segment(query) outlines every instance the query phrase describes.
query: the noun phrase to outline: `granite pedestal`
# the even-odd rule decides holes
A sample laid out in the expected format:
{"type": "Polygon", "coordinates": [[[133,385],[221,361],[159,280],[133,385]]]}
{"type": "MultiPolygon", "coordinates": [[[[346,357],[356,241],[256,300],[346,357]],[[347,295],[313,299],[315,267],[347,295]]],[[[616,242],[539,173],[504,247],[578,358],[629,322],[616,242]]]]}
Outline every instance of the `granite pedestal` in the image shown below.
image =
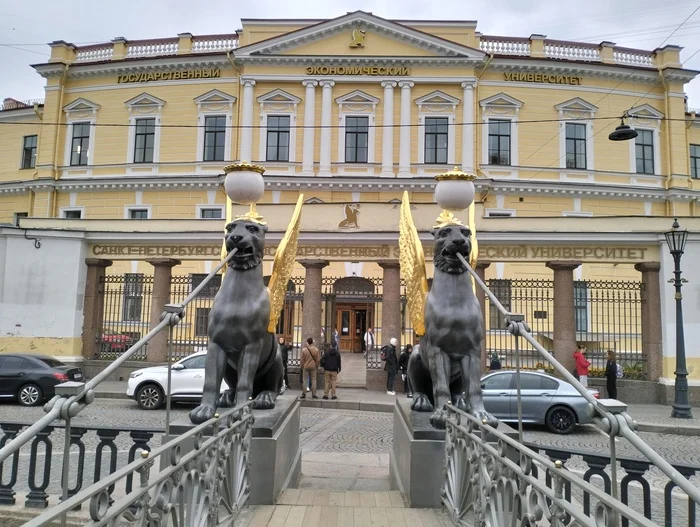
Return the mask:
{"type": "MultiPolygon", "coordinates": [[[[391,489],[400,491],[408,507],[415,508],[441,508],[440,490],[443,484],[443,471],[445,452],[445,431],[434,429],[429,422],[432,412],[415,412],[411,410],[412,399],[398,398],[394,407],[393,432],[393,445],[390,457],[390,471],[391,489]]],[[[500,422],[497,430],[517,439],[517,431],[500,422]]]]}
{"type": "MultiPolygon", "coordinates": [[[[274,505],[281,492],[288,487],[295,487],[298,483],[301,473],[300,424],[300,404],[296,394],[286,394],[277,398],[275,408],[270,410],[253,410],[255,421],[253,427],[250,453],[251,465],[251,493],[248,503],[252,505],[274,505]]],[[[186,417],[172,422],[170,428],[170,438],[189,432],[195,426],[186,417]]],[[[163,439],[164,444],[168,439],[167,434],[163,439]]],[[[188,446],[183,445],[183,454],[188,446]]],[[[162,460],[167,460],[169,456],[164,456],[162,460]]]]}

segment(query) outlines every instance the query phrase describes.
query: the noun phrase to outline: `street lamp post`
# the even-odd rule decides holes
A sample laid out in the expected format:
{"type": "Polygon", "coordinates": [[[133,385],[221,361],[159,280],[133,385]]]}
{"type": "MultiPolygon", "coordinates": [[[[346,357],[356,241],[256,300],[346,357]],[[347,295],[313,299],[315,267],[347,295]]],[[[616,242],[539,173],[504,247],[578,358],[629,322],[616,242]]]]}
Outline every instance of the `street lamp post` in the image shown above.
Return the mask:
{"type": "Polygon", "coordinates": [[[676,348],[675,393],[671,418],[692,419],[692,413],[688,398],[688,389],[684,334],[681,287],[687,280],[681,278],[680,262],[688,236],[688,231],[680,228],[676,218],[670,231],[665,232],[665,238],[674,261],[674,278],[668,281],[673,283],[675,290],[676,312],[676,348]]]}

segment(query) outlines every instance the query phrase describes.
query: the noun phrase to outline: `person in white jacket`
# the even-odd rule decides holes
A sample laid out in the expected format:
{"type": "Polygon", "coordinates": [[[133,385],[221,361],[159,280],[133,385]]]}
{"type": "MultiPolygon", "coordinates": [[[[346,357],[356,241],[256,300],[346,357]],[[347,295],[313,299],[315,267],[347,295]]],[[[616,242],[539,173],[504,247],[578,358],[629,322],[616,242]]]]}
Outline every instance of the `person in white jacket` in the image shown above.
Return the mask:
{"type": "Polygon", "coordinates": [[[375,338],[374,333],[372,327],[368,327],[364,335],[364,355],[369,350],[374,349],[375,345],[375,338]]]}

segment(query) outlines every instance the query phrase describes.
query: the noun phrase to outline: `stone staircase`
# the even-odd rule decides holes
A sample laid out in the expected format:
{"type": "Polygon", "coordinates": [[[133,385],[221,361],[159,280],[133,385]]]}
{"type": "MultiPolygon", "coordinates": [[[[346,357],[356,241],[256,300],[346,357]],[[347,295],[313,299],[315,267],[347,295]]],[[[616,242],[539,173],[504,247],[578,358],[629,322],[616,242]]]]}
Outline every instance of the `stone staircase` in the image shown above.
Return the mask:
{"type": "Polygon", "coordinates": [[[401,496],[398,491],[380,492],[352,491],[337,492],[322,490],[298,489],[287,489],[280,495],[277,506],[252,506],[243,511],[235,523],[235,527],[420,527],[446,527],[452,525],[446,514],[439,510],[427,509],[406,509],[401,496]]]}

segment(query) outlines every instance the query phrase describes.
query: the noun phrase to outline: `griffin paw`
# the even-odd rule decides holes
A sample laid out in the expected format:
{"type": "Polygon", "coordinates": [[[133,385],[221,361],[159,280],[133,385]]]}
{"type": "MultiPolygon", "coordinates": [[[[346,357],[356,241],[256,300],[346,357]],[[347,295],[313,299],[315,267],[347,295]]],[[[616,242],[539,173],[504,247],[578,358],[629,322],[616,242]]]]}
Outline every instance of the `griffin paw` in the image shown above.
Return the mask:
{"type": "Polygon", "coordinates": [[[444,410],[437,410],[432,414],[430,418],[430,422],[433,428],[440,429],[446,429],[446,424],[447,412],[444,410]]]}
{"type": "Polygon", "coordinates": [[[209,405],[202,404],[191,411],[189,415],[190,419],[193,424],[201,424],[213,418],[216,411],[216,407],[209,405]]]}
{"type": "Polygon", "coordinates": [[[453,399],[454,403],[453,403],[456,408],[467,413],[469,408],[466,399],[463,395],[459,395],[461,396],[458,396],[453,399]]]}
{"type": "Polygon", "coordinates": [[[484,410],[473,412],[474,417],[476,417],[480,421],[490,426],[495,427],[498,425],[498,420],[493,416],[489,413],[484,410]]]}
{"type": "Polygon", "coordinates": [[[235,406],[235,396],[231,390],[225,390],[221,395],[218,401],[217,406],[223,408],[230,408],[235,406]]]}
{"type": "Polygon", "coordinates": [[[430,401],[427,395],[420,393],[413,393],[413,402],[411,408],[412,410],[420,412],[429,412],[433,410],[433,406],[430,401]]]}
{"type": "Polygon", "coordinates": [[[259,394],[253,401],[252,406],[255,409],[271,409],[275,407],[275,396],[274,392],[270,391],[264,391],[259,394]]]}

